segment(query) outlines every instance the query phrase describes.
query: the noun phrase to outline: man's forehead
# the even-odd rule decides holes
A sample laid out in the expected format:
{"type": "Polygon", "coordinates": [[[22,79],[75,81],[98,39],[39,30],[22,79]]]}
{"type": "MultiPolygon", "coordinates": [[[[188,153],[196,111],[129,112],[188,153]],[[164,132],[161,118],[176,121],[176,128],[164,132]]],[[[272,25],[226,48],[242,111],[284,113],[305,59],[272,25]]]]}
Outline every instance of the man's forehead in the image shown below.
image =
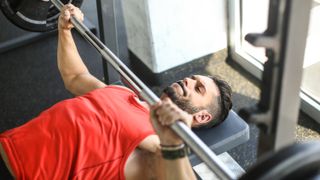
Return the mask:
{"type": "Polygon", "coordinates": [[[213,93],[217,96],[221,94],[220,93],[219,89],[217,85],[213,79],[207,76],[201,75],[194,75],[200,79],[202,79],[205,83],[207,87],[208,85],[208,89],[209,87],[213,93]]]}
{"type": "Polygon", "coordinates": [[[207,87],[208,85],[209,90],[210,88],[212,92],[213,91],[215,95],[220,95],[220,92],[218,87],[214,80],[208,76],[202,75],[192,75],[188,77],[192,77],[193,76],[200,80],[204,82],[207,87]]]}
{"type": "Polygon", "coordinates": [[[211,81],[213,80],[210,78],[210,77],[202,75],[193,75],[196,77],[204,80],[211,81]]]}

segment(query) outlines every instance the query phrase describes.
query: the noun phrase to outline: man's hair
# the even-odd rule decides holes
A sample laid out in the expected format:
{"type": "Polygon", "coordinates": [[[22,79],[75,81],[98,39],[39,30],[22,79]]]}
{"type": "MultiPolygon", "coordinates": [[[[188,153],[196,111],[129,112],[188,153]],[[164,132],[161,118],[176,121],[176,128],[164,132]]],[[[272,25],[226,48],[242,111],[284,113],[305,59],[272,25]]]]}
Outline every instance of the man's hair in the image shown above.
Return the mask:
{"type": "Polygon", "coordinates": [[[201,127],[208,128],[214,127],[224,121],[228,115],[229,112],[232,107],[232,102],[231,98],[232,92],[230,85],[219,77],[217,76],[206,76],[212,79],[218,88],[219,90],[219,95],[214,97],[212,101],[206,108],[208,111],[213,117],[209,122],[203,125],[201,125],[201,127]]]}

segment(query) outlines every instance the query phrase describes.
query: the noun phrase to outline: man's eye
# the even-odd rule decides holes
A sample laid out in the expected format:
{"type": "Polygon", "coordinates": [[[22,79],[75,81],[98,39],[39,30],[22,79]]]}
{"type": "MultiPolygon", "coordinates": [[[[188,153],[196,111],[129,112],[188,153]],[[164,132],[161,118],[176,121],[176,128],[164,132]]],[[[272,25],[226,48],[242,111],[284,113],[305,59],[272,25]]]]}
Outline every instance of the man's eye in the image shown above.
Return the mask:
{"type": "Polygon", "coordinates": [[[197,86],[196,89],[197,92],[200,93],[201,93],[201,90],[199,86],[197,86]]]}
{"type": "Polygon", "coordinates": [[[205,88],[202,86],[197,86],[196,89],[197,92],[201,94],[203,94],[205,92],[205,88]]]}

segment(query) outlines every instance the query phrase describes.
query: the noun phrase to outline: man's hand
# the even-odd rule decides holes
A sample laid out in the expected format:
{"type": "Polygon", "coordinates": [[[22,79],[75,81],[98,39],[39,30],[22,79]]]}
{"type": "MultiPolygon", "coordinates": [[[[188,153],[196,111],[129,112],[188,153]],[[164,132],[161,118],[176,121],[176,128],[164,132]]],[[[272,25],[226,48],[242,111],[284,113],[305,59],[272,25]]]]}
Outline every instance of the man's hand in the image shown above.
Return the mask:
{"type": "Polygon", "coordinates": [[[59,30],[69,30],[73,28],[74,27],[72,23],[70,21],[71,16],[72,16],[76,17],[79,21],[83,21],[84,17],[84,15],[79,8],[74,6],[75,5],[70,4],[65,4],[61,10],[61,13],[60,13],[58,26],[59,30]]]}
{"type": "Polygon", "coordinates": [[[182,144],[183,142],[180,137],[177,136],[175,132],[173,132],[169,126],[175,122],[175,121],[180,120],[185,123],[188,127],[191,127],[192,121],[192,115],[191,115],[186,112],[182,110],[176,105],[168,98],[165,98],[158,104],[152,107],[151,115],[151,119],[154,127],[156,131],[159,136],[161,144],[164,145],[175,145],[182,144]]]}

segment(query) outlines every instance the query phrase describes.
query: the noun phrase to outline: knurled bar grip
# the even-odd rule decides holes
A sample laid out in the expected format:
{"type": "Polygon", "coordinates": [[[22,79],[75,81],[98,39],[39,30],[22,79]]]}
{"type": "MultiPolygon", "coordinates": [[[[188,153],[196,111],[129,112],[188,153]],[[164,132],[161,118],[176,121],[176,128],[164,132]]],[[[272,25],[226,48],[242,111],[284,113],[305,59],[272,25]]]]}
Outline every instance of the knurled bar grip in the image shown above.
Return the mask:
{"type": "MultiPolygon", "coordinates": [[[[72,16],[71,21],[77,31],[96,48],[107,61],[120,73],[144,100],[150,105],[154,105],[160,101],[160,99],[139,79],[130,69],[101,42],[84,24],[72,16]]],[[[176,123],[172,124],[171,128],[178,136],[182,138],[185,142],[207,165],[216,175],[222,179],[236,179],[235,174],[230,171],[202,140],[187,127],[184,123],[180,121],[176,121],[176,123]]],[[[60,11],[64,4],[59,0],[50,0],[60,11]]]]}

